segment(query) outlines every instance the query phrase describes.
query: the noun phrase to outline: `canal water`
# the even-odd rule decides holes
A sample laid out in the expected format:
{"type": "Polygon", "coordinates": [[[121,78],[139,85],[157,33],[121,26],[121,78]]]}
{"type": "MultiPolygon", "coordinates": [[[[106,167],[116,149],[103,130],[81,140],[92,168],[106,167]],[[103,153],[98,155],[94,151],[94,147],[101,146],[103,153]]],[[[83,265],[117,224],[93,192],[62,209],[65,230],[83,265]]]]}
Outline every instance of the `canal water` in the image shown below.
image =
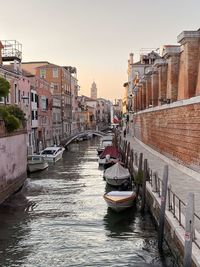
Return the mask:
{"type": "Polygon", "coordinates": [[[157,252],[157,234],[153,220],[149,213],[142,216],[136,208],[117,214],[107,209],[106,203],[102,197],[105,191],[105,182],[102,177],[102,170],[98,168],[98,161],[96,150],[99,143],[98,137],[93,139],[70,145],[69,150],[64,152],[63,159],[50,166],[43,172],[31,174],[24,187],[21,191],[4,203],[0,209],[0,267],[16,267],[20,266],[31,267],[38,267],[99,266],[117,267],[122,266],[147,266],[144,264],[153,264],[150,266],[175,266],[169,250],[165,249],[162,256],[157,252]]]}

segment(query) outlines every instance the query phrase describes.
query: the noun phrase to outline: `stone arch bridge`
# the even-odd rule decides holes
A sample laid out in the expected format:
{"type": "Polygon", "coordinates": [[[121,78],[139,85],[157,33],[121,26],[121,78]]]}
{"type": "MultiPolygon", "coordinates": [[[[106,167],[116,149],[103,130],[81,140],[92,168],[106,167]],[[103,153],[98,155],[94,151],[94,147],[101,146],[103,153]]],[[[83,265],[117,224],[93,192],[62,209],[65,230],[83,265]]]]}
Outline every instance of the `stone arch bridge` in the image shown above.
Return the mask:
{"type": "Polygon", "coordinates": [[[85,135],[91,134],[103,137],[104,136],[107,134],[101,131],[91,130],[85,130],[87,131],[80,132],[72,135],[62,140],[61,143],[62,146],[67,147],[67,145],[68,145],[77,138],[87,136],[85,135]]]}

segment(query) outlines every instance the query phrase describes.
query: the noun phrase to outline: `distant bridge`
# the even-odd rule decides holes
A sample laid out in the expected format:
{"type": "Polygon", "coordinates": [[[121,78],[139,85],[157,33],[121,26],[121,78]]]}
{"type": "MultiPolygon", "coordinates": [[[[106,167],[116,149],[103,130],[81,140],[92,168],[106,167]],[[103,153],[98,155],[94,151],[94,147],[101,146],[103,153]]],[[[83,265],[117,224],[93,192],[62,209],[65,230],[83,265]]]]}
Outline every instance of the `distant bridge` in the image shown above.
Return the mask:
{"type": "Polygon", "coordinates": [[[68,145],[77,138],[87,136],[85,135],[91,134],[103,137],[104,135],[105,137],[106,133],[100,131],[92,130],[85,130],[87,131],[80,132],[72,135],[61,141],[61,145],[65,147],[68,145]]]}

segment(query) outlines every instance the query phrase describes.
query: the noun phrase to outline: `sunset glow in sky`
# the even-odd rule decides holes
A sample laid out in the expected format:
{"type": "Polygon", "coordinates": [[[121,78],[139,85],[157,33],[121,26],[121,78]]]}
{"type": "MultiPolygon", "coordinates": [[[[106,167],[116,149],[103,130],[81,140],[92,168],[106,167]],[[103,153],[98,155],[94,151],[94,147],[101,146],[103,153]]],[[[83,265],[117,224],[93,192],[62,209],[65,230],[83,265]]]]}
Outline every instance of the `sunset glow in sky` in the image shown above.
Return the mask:
{"type": "Polygon", "coordinates": [[[1,7],[0,26],[0,40],[11,40],[15,39],[23,44],[23,61],[41,61],[46,60],[52,63],[60,65],[69,65],[77,67],[79,84],[81,87],[81,94],[90,95],[91,82],[95,81],[98,89],[98,97],[102,97],[113,100],[116,98],[121,98],[123,94],[123,84],[127,79],[127,62],[130,52],[133,52],[136,61],[139,57],[139,52],[141,48],[157,48],[164,44],[176,44],[176,38],[178,34],[184,30],[197,30],[200,26],[200,19],[199,15],[200,7],[200,0],[170,0],[166,1],[160,0],[142,0],[138,1],[134,0],[30,0],[6,1],[0,0],[1,7]]]}

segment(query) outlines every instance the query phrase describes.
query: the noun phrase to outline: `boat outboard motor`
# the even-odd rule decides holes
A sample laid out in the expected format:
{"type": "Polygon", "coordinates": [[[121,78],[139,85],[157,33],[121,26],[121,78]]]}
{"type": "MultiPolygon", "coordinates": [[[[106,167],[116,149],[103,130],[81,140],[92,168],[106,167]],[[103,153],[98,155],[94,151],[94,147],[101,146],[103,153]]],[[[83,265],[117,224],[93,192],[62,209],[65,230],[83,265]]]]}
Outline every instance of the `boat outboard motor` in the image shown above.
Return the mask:
{"type": "Polygon", "coordinates": [[[109,162],[110,158],[110,154],[108,154],[104,157],[106,158],[106,162],[109,162]]]}

